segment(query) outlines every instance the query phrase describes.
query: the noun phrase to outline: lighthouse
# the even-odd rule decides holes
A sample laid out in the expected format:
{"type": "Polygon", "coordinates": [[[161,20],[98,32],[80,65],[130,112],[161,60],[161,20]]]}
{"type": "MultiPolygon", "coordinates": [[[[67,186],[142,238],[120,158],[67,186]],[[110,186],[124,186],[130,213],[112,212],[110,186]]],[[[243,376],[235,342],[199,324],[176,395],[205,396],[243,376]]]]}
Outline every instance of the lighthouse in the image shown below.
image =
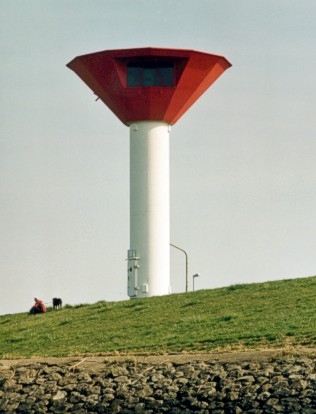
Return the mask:
{"type": "Polygon", "coordinates": [[[231,64],[222,56],[191,50],[147,47],[130,49],[107,50],[76,57],[66,65],[76,73],[97,96],[130,130],[130,244],[127,255],[127,293],[132,298],[170,294],[170,157],[169,153],[171,128],[194,103],[231,64]]]}

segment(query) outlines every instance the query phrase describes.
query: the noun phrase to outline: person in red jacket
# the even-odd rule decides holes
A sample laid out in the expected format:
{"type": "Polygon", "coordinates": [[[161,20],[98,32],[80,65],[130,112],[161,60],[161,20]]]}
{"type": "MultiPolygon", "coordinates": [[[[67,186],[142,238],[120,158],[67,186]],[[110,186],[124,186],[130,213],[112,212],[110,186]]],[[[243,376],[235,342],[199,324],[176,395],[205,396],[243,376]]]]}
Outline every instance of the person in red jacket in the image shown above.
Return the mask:
{"type": "Polygon", "coordinates": [[[35,303],[34,304],[28,313],[32,315],[33,314],[44,313],[46,312],[46,308],[42,300],[38,299],[39,298],[34,298],[35,303]]]}

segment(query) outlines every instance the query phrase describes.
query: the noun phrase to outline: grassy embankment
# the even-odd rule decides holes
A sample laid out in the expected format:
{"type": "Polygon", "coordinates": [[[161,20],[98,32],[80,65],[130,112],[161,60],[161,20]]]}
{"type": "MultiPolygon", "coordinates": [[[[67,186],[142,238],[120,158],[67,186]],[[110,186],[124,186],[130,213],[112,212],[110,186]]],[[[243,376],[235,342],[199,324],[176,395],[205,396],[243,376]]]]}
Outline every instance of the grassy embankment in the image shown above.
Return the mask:
{"type": "Polygon", "coordinates": [[[104,355],[112,353],[132,354],[138,353],[208,352],[213,350],[254,349],[281,347],[292,345],[296,346],[315,347],[316,343],[316,277],[244,285],[235,285],[230,287],[157,297],[116,302],[100,302],[90,305],[67,306],[58,311],[49,310],[46,314],[30,316],[26,313],[0,316],[0,358],[18,358],[78,355],[104,355]]]}

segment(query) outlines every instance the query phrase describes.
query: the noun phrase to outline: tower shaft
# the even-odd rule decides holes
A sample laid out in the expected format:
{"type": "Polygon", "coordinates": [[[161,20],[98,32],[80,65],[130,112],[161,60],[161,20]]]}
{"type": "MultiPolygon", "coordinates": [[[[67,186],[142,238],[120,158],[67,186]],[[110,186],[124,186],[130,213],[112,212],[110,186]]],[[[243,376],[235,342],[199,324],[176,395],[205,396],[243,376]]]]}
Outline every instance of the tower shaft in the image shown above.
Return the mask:
{"type": "Polygon", "coordinates": [[[169,294],[170,290],[170,180],[169,165],[170,125],[164,122],[150,121],[144,121],[131,124],[130,129],[130,249],[128,253],[128,296],[133,297],[144,297],[169,294]]]}

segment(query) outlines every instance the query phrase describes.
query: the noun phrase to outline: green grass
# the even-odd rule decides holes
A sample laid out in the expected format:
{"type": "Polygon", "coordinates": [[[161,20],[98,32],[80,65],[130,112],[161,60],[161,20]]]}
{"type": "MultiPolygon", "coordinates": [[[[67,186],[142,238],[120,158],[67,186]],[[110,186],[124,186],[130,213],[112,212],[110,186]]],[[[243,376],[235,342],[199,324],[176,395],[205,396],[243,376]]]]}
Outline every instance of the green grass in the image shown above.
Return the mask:
{"type": "Polygon", "coordinates": [[[316,277],[244,285],[238,285],[212,290],[208,290],[143,299],[138,299],[119,302],[100,302],[90,305],[67,306],[58,311],[49,310],[43,315],[30,316],[26,313],[0,316],[0,358],[14,358],[80,355],[95,355],[145,353],[206,352],[214,350],[231,350],[243,348],[251,349],[296,346],[314,347],[316,343],[316,277]]]}

